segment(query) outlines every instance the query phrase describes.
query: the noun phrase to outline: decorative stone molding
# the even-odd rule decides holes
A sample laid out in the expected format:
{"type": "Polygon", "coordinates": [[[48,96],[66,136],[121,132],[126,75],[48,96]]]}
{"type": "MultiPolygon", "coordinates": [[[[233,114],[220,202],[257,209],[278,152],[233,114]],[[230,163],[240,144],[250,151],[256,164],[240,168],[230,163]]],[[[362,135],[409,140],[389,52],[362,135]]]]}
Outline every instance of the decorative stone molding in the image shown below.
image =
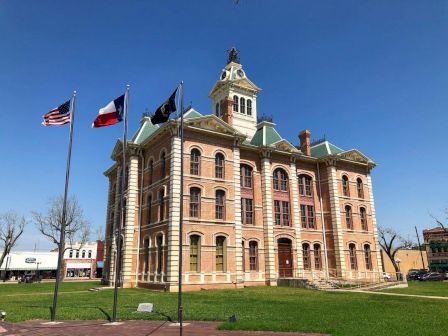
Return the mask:
{"type": "Polygon", "coordinates": [[[235,195],[234,196],[235,230],[235,245],[236,249],[235,253],[236,261],[235,259],[236,267],[236,276],[237,286],[243,286],[244,280],[243,260],[242,241],[242,229],[241,206],[241,192],[240,177],[241,173],[240,168],[240,150],[238,147],[234,147],[233,152],[234,191],[235,195]]]}

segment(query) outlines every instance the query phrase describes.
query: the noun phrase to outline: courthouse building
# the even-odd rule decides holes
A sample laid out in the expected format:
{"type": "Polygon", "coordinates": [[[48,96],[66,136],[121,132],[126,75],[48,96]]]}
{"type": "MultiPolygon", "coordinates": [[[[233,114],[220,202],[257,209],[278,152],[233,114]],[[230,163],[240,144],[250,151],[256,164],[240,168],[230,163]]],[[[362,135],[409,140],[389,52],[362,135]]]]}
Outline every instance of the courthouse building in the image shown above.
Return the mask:
{"type": "MultiPolygon", "coordinates": [[[[125,225],[123,229],[122,270],[122,286],[158,288],[176,292],[178,280],[180,187],[184,190],[183,209],[183,284],[189,291],[204,288],[234,288],[259,285],[275,285],[280,278],[341,279],[356,281],[375,281],[381,278],[382,267],[377,238],[377,231],[371,175],[375,163],[357,149],[344,150],[326,140],[310,143],[310,131],[298,129],[298,140],[283,139],[271,118],[257,118],[257,97],[261,89],[250,80],[234,51],[210,92],[211,113],[202,113],[191,107],[185,111],[184,156],[184,184],[180,184],[181,143],[179,136],[179,119],[172,119],[159,127],[152,124],[148,116],[143,117],[139,128],[127,146],[127,175],[125,181],[125,225]]],[[[113,164],[104,174],[109,180],[104,270],[102,279],[111,285],[114,281],[116,249],[114,233],[120,221],[120,192],[122,145],[118,140],[112,153],[113,164]]],[[[302,128],[306,127],[306,118],[294,121],[302,128]]],[[[292,121],[278,120],[279,124],[292,121]]]]}

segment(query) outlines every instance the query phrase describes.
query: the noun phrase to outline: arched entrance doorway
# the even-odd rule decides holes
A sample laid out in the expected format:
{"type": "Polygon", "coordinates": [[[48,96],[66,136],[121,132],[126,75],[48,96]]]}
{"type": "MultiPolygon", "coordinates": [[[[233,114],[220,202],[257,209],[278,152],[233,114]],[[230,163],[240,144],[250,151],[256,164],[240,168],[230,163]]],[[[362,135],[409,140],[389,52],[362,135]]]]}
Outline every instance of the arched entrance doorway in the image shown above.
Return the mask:
{"type": "Polygon", "coordinates": [[[279,277],[282,278],[293,277],[293,264],[292,247],[292,243],[290,239],[284,238],[280,238],[278,241],[278,257],[279,277]]]}

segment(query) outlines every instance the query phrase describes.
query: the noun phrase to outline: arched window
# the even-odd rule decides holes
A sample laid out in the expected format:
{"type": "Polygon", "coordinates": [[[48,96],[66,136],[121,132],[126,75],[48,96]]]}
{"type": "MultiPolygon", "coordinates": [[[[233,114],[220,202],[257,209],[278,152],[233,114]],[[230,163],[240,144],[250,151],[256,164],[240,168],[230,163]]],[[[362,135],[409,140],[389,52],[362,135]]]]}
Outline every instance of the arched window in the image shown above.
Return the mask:
{"type": "Polygon", "coordinates": [[[346,205],[345,207],[345,211],[346,225],[347,229],[352,230],[353,230],[352,210],[352,208],[348,205],[346,205]]]}
{"type": "Polygon", "coordinates": [[[249,98],[247,101],[247,115],[250,116],[252,115],[252,102],[249,98]]]}
{"type": "Polygon", "coordinates": [[[195,175],[199,175],[200,163],[200,158],[201,154],[199,150],[195,148],[191,150],[190,157],[190,174],[195,175]]]}
{"type": "Polygon", "coordinates": [[[165,208],[164,197],[165,197],[164,193],[164,189],[161,189],[159,193],[159,221],[163,221],[165,217],[165,208]]]}
{"type": "Polygon", "coordinates": [[[224,178],[224,155],[221,153],[217,153],[215,156],[215,178],[220,178],[220,179],[224,178]]]}
{"type": "Polygon", "coordinates": [[[76,258],[79,258],[79,250],[76,250],[76,258]]]}
{"type": "Polygon", "coordinates": [[[86,256],[86,251],[84,250],[82,250],[82,258],[84,259],[86,256]]]}
{"type": "Polygon", "coordinates": [[[221,116],[220,113],[220,108],[219,103],[216,103],[215,108],[215,112],[216,116],[220,117],[221,116]]]}
{"type": "Polygon", "coordinates": [[[73,251],[72,248],[69,252],[69,258],[73,258],[73,251]]]}
{"type": "Polygon", "coordinates": [[[288,175],[285,170],[281,169],[282,168],[278,168],[274,170],[273,177],[273,182],[274,190],[281,191],[288,191],[288,175]]]}
{"type": "Polygon", "coordinates": [[[238,112],[238,96],[234,95],[233,98],[233,110],[234,112],[238,112]]]}
{"type": "Polygon", "coordinates": [[[216,271],[219,272],[225,272],[226,270],[226,238],[222,236],[218,236],[217,238],[216,236],[216,271]]]}
{"type": "Polygon", "coordinates": [[[258,245],[256,241],[250,241],[249,244],[249,256],[250,270],[253,271],[258,271],[258,245]]]}
{"type": "Polygon", "coordinates": [[[302,196],[312,196],[312,179],[310,176],[303,174],[302,174],[298,176],[299,182],[299,194],[302,196]]]}
{"type": "Polygon", "coordinates": [[[149,248],[149,239],[145,239],[144,242],[144,274],[147,274],[149,270],[149,255],[150,257],[149,248]]]}
{"type": "Polygon", "coordinates": [[[241,96],[240,101],[240,113],[246,114],[244,113],[246,113],[246,109],[245,102],[246,104],[245,98],[242,98],[241,96]]]}
{"type": "Polygon", "coordinates": [[[157,244],[157,273],[160,274],[162,273],[163,266],[162,268],[163,261],[163,236],[158,234],[156,242],[157,244]]]}
{"type": "Polygon", "coordinates": [[[305,270],[307,270],[311,269],[310,247],[308,243],[303,243],[305,244],[302,244],[303,264],[305,266],[303,266],[305,270]]]}
{"type": "Polygon", "coordinates": [[[152,158],[149,162],[148,166],[149,170],[148,175],[148,185],[151,185],[153,182],[154,164],[152,158]]]}
{"type": "Polygon", "coordinates": [[[252,172],[252,168],[251,166],[242,164],[244,165],[241,165],[241,187],[248,188],[252,188],[253,182],[252,172]]]}
{"type": "Polygon", "coordinates": [[[92,250],[89,250],[88,253],[88,258],[91,259],[92,257],[92,250]]]}
{"type": "Polygon", "coordinates": [[[199,272],[200,270],[199,266],[200,264],[200,236],[196,235],[191,235],[190,238],[190,272],[199,272]]]}
{"type": "Polygon", "coordinates": [[[367,231],[368,231],[367,219],[366,210],[364,207],[361,207],[360,210],[360,218],[361,226],[362,230],[367,231]]]}
{"type": "Polygon", "coordinates": [[[149,224],[151,223],[152,211],[152,197],[150,194],[147,199],[147,223],[149,224]]]}
{"type": "Polygon", "coordinates": [[[350,266],[352,270],[357,270],[358,267],[357,266],[356,248],[355,244],[351,244],[350,243],[349,248],[350,266]]]}
{"type": "Polygon", "coordinates": [[[162,178],[166,176],[166,156],[165,152],[162,152],[161,157],[161,176],[162,178]]]}
{"type": "Polygon", "coordinates": [[[357,178],[357,188],[358,198],[364,198],[363,182],[362,181],[360,178],[357,178]]]}
{"type": "Polygon", "coordinates": [[[221,190],[216,190],[215,195],[215,218],[217,219],[221,219],[221,220],[225,219],[225,191],[221,190]]]}
{"type": "Polygon", "coordinates": [[[314,244],[314,266],[316,270],[320,270],[322,269],[321,252],[321,248],[320,244],[314,244]]]}
{"type": "Polygon", "coordinates": [[[190,187],[190,200],[189,213],[190,217],[200,218],[200,203],[201,191],[200,189],[196,187],[192,187],[191,189],[190,187]]]}
{"type": "Polygon", "coordinates": [[[372,270],[371,252],[370,246],[367,244],[364,245],[364,250],[365,266],[367,270],[372,270]]]}
{"type": "Polygon", "coordinates": [[[342,181],[343,195],[347,197],[351,196],[350,195],[349,186],[349,181],[347,176],[345,175],[343,176],[342,177],[342,181]]]}

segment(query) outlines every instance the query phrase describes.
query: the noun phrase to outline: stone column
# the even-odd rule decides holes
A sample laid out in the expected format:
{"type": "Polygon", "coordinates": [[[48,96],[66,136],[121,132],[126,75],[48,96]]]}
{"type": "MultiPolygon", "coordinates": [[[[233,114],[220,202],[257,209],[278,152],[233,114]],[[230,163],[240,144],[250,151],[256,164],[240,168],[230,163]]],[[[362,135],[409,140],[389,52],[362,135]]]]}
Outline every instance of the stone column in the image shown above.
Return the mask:
{"type": "Polygon", "coordinates": [[[341,219],[341,213],[339,196],[338,181],[336,172],[336,168],[333,162],[328,162],[327,168],[330,200],[331,214],[333,226],[334,244],[334,250],[336,262],[336,266],[338,273],[339,277],[345,277],[346,270],[344,248],[343,237],[343,233],[341,219]]]}
{"type": "MultiPolygon", "coordinates": [[[[181,141],[179,137],[173,135],[171,146],[170,174],[169,201],[169,215],[168,239],[164,242],[168,244],[167,266],[166,270],[167,274],[167,281],[169,285],[169,291],[178,291],[178,278],[179,256],[179,231],[180,215],[179,211],[180,207],[180,197],[179,197],[181,190],[180,176],[181,158],[181,141]]],[[[185,239],[185,233],[184,235],[184,241],[185,239]]]]}
{"type": "Polygon", "coordinates": [[[301,218],[299,202],[298,183],[297,175],[297,171],[295,162],[291,162],[290,167],[290,177],[291,185],[290,183],[291,197],[291,207],[293,210],[293,216],[292,218],[295,231],[295,236],[296,252],[297,260],[296,277],[301,277],[301,273],[303,270],[303,259],[302,248],[301,227],[301,223],[300,218],[301,218]]]}
{"type": "Polygon", "coordinates": [[[262,167],[261,172],[263,204],[263,227],[264,235],[265,257],[265,269],[266,273],[265,278],[268,285],[275,286],[277,285],[277,274],[275,266],[275,246],[273,224],[273,218],[272,209],[273,203],[272,199],[271,176],[270,152],[264,152],[262,159],[262,167]]]}
{"type": "Polygon", "coordinates": [[[375,246],[376,253],[377,267],[377,272],[381,272],[383,268],[382,267],[382,263],[379,244],[378,239],[378,233],[376,219],[376,213],[373,194],[372,184],[370,172],[367,175],[367,181],[369,192],[369,197],[371,209],[372,227],[373,235],[373,239],[375,246]]]}
{"type": "Polygon", "coordinates": [[[114,206],[114,216],[112,220],[111,243],[112,247],[110,251],[109,262],[109,285],[113,285],[115,281],[115,267],[116,247],[117,249],[116,242],[116,230],[118,226],[120,219],[120,209],[121,183],[121,179],[122,171],[121,166],[117,166],[116,181],[115,195],[114,206]]]}
{"type": "Polygon", "coordinates": [[[135,231],[138,227],[138,218],[137,214],[139,210],[138,207],[138,169],[139,159],[136,152],[130,154],[129,163],[129,171],[126,202],[126,217],[125,226],[123,229],[124,238],[123,245],[123,262],[122,271],[123,287],[130,287],[134,285],[135,275],[137,271],[133,262],[138,255],[136,246],[135,231]]]}
{"type": "Polygon", "coordinates": [[[241,188],[240,173],[241,175],[240,166],[240,151],[239,147],[235,146],[233,150],[233,167],[234,189],[234,202],[235,224],[235,241],[236,275],[236,279],[237,287],[243,287],[244,285],[243,255],[242,246],[242,229],[241,206],[241,188]]]}

